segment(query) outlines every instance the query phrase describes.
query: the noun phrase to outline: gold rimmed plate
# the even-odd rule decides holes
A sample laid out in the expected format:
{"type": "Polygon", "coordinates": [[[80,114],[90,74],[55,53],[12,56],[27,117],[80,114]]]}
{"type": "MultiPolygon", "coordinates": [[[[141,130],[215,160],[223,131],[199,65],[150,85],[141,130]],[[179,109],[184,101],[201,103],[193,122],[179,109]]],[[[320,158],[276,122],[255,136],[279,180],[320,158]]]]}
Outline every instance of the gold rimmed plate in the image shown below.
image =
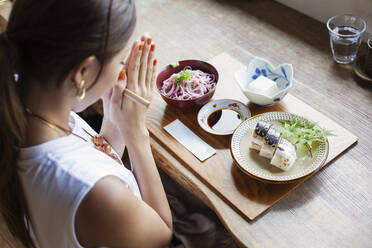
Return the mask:
{"type": "Polygon", "coordinates": [[[270,123],[278,129],[283,121],[289,121],[293,117],[306,120],[306,119],[300,116],[285,112],[269,112],[255,116],[243,122],[235,131],[232,136],[231,145],[231,154],[237,166],[245,173],[258,180],[270,183],[291,183],[308,176],[314,173],[323,166],[327,158],[329,149],[329,145],[326,137],[324,140],[313,145],[312,152],[312,156],[304,149],[297,150],[297,158],[292,168],[287,171],[285,171],[271,165],[270,160],[260,156],[257,151],[249,148],[249,144],[252,132],[259,120],[265,121],[270,123]]]}

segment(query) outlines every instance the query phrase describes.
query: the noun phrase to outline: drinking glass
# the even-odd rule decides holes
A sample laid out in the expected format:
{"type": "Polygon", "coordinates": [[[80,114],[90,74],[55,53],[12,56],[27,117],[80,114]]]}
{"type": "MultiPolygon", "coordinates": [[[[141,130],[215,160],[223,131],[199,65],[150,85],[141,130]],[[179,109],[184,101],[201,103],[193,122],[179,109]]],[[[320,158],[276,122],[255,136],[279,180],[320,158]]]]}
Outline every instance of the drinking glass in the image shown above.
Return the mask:
{"type": "Polygon", "coordinates": [[[366,29],[366,22],[362,18],[347,14],[342,14],[330,18],[327,23],[327,27],[329,31],[330,37],[330,44],[334,60],[338,63],[343,64],[347,64],[352,62],[355,60],[361,41],[362,35],[366,29]]]}

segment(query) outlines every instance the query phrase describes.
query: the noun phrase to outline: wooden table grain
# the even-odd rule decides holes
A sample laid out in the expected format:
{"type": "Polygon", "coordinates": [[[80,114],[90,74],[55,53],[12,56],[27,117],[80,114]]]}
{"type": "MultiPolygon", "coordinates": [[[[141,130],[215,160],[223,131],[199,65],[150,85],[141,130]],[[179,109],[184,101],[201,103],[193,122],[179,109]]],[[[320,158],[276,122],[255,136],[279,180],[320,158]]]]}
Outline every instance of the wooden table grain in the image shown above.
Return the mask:
{"type": "MultiPolygon", "coordinates": [[[[264,183],[251,178],[241,171],[235,164],[230,150],[231,142],[231,135],[222,136],[209,134],[200,128],[197,119],[198,110],[182,111],[166,104],[159,94],[155,94],[147,116],[147,126],[152,138],[156,139],[168,152],[167,157],[175,157],[207,185],[228,204],[249,220],[253,220],[268,209],[295,188],[308,179],[307,177],[294,183],[282,185],[264,183]],[[216,150],[216,154],[210,158],[202,162],[165,131],[164,127],[177,118],[216,150]]],[[[261,107],[251,103],[240,89],[234,78],[235,72],[246,69],[243,64],[226,53],[221,53],[209,61],[219,73],[219,78],[216,91],[212,99],[233,99],[248,105],[253,116],[264,113],[277,111],[282,112],[288,112],[302,116],[318,123],[321,127],[332,131],[336,135],[328,138],[329,152],[326,160],[327,164],[342,153],[357,141],[357,137],[341,126],[289,93],[283,100],[269,107],[261,107]]],[[[217,214],[224,209],[214,208],[217,214]]],[[[153,153],[159,153],[158,149],[153,148],[153,153]]],[[[249,60],[253,59],[255,55],[250,55],[249,60]]],[[[294,79],[293,84],[299,83],[294,79]]],[[[162,163],[157,163],[162,167],[162,163]]]]}
{"type": "Polygon", "coordinates": [[[172,177],[214,209],[220,209],[220,218],[242,247],[372,247],[372,174],[372,130],[372,85],[362,82],[355,77],[350,66],[340,66],[333,62],[329,45],[329,37],[325,25],[273,1],[267,0],[176,0],[144,0],[137,1],[138,19],[137,35],[145,31],[151,31],[158,45],[158,54],[160,67],[178,60],[193,58],[208,60],[225,51],[240,61],[248,63],[250,54],[266,58],[276,64],[287,62],[294,65],[294,76],[298,82],[291,91],[292,94],[360,137],[358,143],[320,172],[288,195],[255,221],[246,221],[217,196],[192,173],[177,160],[170,156],[164,148],[154,140],[152,141],[158,165],[172,177]]]}
{"type": "MultiPolygon", "coordinates": [[[[172,62],[188,58],[208,60],[225,51],[242,62],[248,63],[249,53],[266,58],[276,64],[288,62],[294,65],[294,77],[299,81],[290,92],[295,96],[357,135],[359,139],[358,144],[347,151],[319,173],[311,178],[254,221],[247,221],[238,214],[216,195],[193,174],[173,157],[155,140],[151,141],[158,165],[172,177],[212,208],[223,209],[219,217],[236,239],[241,247],[284,247],[359,247],[363,248],[372,247],[372,146],[372,85],[359,80],[354,76],[351,66],[339,66],[332,61],[328,35],[325,25],[291,9],[271,0],[136,0],[138,20],[136,35],[150,31],[158,45],[159,68],[172,62]]],[[[12,247],[6,243],[0,241],[0,247],[12,247]]],[[[7,235],[2,224],[1,235],[7,235]]]]}

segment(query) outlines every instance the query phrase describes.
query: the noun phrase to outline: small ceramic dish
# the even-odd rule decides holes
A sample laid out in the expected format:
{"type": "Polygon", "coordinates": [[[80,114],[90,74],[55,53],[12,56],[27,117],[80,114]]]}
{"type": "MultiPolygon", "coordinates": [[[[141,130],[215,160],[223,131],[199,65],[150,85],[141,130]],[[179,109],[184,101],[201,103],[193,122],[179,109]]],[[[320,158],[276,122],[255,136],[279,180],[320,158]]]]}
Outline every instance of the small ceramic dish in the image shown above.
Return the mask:
{"type": "Polygon", "coordinates": [[[244,94],[245,94],[250,101],[258,105],[265,106],[269,106],[273,104],[282,100],[288,92],[292,86],[293,82],[293,68],[291,64],[282,64],[275,68],[266,60],[261,58],[256,58],[251,61],[246,70],[238,71],[235,74],[235,78],[244,94]],[[263,76],[268,78],[276,83],[277,89],[273,94],[269,95],[263,95],[256,92],[252,90],[249,86],[253,81],[259,77],[259,76],[263,76]]]}
{"type": "Polygon", "coordinates": [[[270,160],[260,156],[257,151],[249,148],[249,144],[252,135],[252,131],[259,120],[265,121],[271,123],[274,127],[278,128],[282,126],[281,122],[291,120],[292,117],[305,120],[303,117],[285,112],[269,112],[252,117],[241,124],[233,133],[231,141],[231,153],[236,165],[245,173],[258,180],[270,183],[291,183],[314,173],[322,167],[326,161],[329,150],[329,144],[326,138],[313,146],[312,151],[312,157],[302,151],[297,150],[297,158],[292,168],[287,171],[285,171],[271,165],[270,160]]]}
{"type": "Polygon", "coordinates": [[[229,99],[220,99],[208,103],[201,108],[198,113],[197,119],[200,126],[202,128],[206,131],[212,134],[219,135],[228,135],[233,133],[234,131],[242,122],[251,117],[251,113],[248,107],[242,103],[238,101],[229,99]]]}

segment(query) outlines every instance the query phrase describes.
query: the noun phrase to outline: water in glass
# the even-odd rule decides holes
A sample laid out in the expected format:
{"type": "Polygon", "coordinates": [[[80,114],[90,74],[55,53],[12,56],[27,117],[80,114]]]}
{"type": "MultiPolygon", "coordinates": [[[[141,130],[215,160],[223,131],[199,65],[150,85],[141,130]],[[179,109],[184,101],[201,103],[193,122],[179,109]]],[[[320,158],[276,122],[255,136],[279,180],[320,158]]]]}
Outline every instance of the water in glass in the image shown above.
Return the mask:
{"type": "Polygon", "coordinates": [[[333,54],[334,60],[339,63],[345,64],[350,63],[354,61],[357,55],[358,49],[361,43],[361,36],[359,35],[360,31],[352,27],[346,26],[340,26],[333,29],[334,33],[331,33],[330,42],[331,47],[333,54]]]}

